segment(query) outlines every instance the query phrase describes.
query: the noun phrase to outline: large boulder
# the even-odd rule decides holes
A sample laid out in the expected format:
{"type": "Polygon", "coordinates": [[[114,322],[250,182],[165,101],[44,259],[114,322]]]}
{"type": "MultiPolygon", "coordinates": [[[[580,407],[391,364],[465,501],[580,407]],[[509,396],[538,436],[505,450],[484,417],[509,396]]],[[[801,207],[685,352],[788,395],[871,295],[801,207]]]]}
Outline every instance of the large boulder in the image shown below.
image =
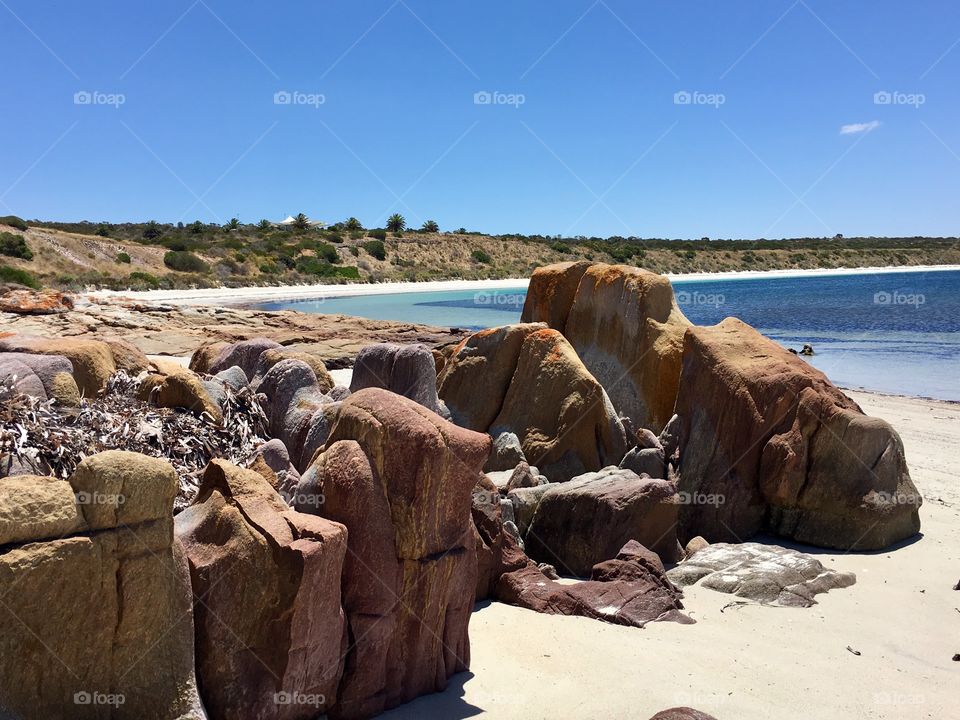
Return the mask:
{"type": "Polygon", "coordinates": [[[195,502],[176,517],[176,532],[187,552],[195,597],[197,667],[204,700],[212,720],[239,718],[307,720],[325,712],[336,700],[347,644],[346,624],[341,603],[341,579],[348,538],[344,526],[290,509],[262,475],[215,459],[206,469],[195,502]]]}
{"type": "Polygon", "coordinates": [[[656,553],[666,562],[677,562],[683,555],[677,541],[676,526],[680,504],[675,487],[669,481],[639,477],[630,470],[608,467],[599,472],[585,474],[565,483],[551,483],[543,494],[524,539],[527,552],[534,559],[553,564],[563,573],[584,577],[589,575],[594,565],[614,557],[627,542],[634,539],[656,553]]]}
{"type": "Polygon", "coordinates": [[[583,365],[570,345],[559,332],[536,325],[517,325],[478,333],[465,341],[447,364],[441,380],[441,396],[447,404],[454,422],[496,436],[512,432],[519,438],[524,457],[552,480],[564,481],[582,473],[619,462],[627,448],[624,428],[603,389],[583,365]]]}
{"type": "Polygon", "coordinates": [[[71,296],[55,290],[42,290],[38,291],[20,288],[4,290],[0,295],[0,312],[27,315],[42,315],[66,313],[73,309],[74,304],[71,296]]]}
{"type": "MultiPolygon", "coordinates": [[[[217,356],[211,361],[207,372],[212,375],[234,366],[241,366],[249,381],[255,377],[258,363],[263,352],[273,349],[282,349],[283,346],[276,342],[265,338],[253,338],[222,347],[217,356]]],[[[201,364],[199,357],[197,364],[201,364]]]]}
{"type": "Polygon", "coordinates": [[[481,477],[473,491],[471,513],[476,532],[477,563],[478,569],[476,591],[476,600],[480,601],[489,598],[493,593],[497,582],[504,573],[520,569],[526,566],[529,561],[510,532],[504,528],[505,519],[503,511],[504,507],[499,491],[487,480],[481,477]]]}
{"type": "Polygon", "coordinates": [[[56,720],[76,718],[204,719],[196,688],[190,578],[182,548],[174,539],[172,509],[178,482],[173,470],[165,461],[125,452],[108,451],[84,459],[69,480],[23,476],[0,480],[0,588],[4,589],[0,617],[0,716],[56,720]]]}
{"type": "Polygon", "coordinates": [[[73,375],[73,365],[66,357],[53,355],[40,355],[25,353],[9,352],[0,354],[0,383],[11,382],[16,377],[15,390],[21,393],[39,398],[43,400],[54,399],[61,405],[76,406],[80,401],[80,392],[73,375]]]}
{"type": "Polygon", "coordinates": [[[677,306],[669,279],[634,267],[598,263],[585,266],[582,262],[553,265],[537,269],[532,276],[522,316],[524,322],[545,322],[565,335],[591,373],[607,391],[616,410],[639,426],[661,429],[671,416],[677,394],[684,332],[691,325],[677,306]]]}
{"type": "Polygon", "coordinates": [[[700,534],[709,541],[742,542],[765,526],[781,535],[815,545],[857,550],[879,549],[916,534],[920,527],[918,509],[922,500],[909,475],[900,437],[886,421],[868,417],[819,371],[734,317],[715,326],[691,328],[686,335],[680,391],[675,409],[680,418],[679,489],[688,500],[681,512],[681,540],[700,534]],[[698,498],[713,499],[717,502],[699,502],[698,498]]]}
{"type": "Polygon", "coordinates": [[[261,380],[273,366],[284,360],[298,360],[305,363],[312,369],[317,380],[317,386],[322,393],[328,393],[335,387],[335,382],[326,367],[325,363],[318,357],[309,353],[285,348],[269,348],[261,353],[257,362],[251,384],[255,387],[259,386],[261,380]]]}
{"type": "Polygon", "coordinates": [[[641,627],[652,621],[672,621],[688,624],[695,622],[682,611],[681,592],[665,578],[659,561],[649,561],[646,556],[657,557],[636,543],[630,543],[621,550],[616,559],[596,568],[591,580],[567,584],[548,579],[536,565],[530,563],[518,570],[501,574],[496,585],[496,596],[498,600],[546,614],[575,615],[616,624],[641,627]]]}
{"type": "Polygon", "coordinates": [[[408,398],[439,414],[441,410],[437,393],[436,361],[430,349],[421,344],[402,345],[383,343],[364,347],[358,354],[354,364],[350,387],[351,393],[367,388],[382,388],[408,398]]]}
{"type": "Polygon", "coordinates": [[[120,344],[110,341],[74,338],[47,338],[23,335],[16,335],[0,339],[0,352],[13,352],[67,357],[72,365],[74,378],[79,389],[85,396],[96,396],[106,385],[111,376],[120,368],[134,374],[150,369],[151,364],[145,355],[126,343],[120,344]]]}
{"type": "Polygon", "coordinates": [[[808,607],[816,603],[814,596],[832,589],[852,586],[857,579],[853,573],[836,571],[825,568],[815,557],[791,549],[749,542],[740,544],[719,543],[700,548],[693,556],[668,572],[667,577],[682,588],[699,582],[704,587],[767,604],[797,607],[808,607]]]}
{"type": "Polygon", "coordinates": [[[216,399],[222,395],[222,390],[214,380],[203,380],[191,370],[177,366],[170,374],[153,373],[144,378],[139,388],[139,395],[142,400],[147,401],[158,407],[186,409],[198,415],[206,415],[215,422],[220,422],[223,418],[222,408],[216,399]]]}
{"type": "Polygon", "coordinates": [[[344,400],[331,428],[326,447],[302,478],[297,494],[298,504],[301,497],[320,496],[324,501],[306,509],[346,525],[349,547],[343,577],[343,601],[352,640],[337,703],[331,710],[331,717],[349,718],[369,717],[425,693],[442,690],[451,675],[469,666],[468,624],[477,586],[476,548],[471,512],[471,494],[490,449],[490,437],[455,426],[415,402],[380,389],[364,389],[344,400]]]}

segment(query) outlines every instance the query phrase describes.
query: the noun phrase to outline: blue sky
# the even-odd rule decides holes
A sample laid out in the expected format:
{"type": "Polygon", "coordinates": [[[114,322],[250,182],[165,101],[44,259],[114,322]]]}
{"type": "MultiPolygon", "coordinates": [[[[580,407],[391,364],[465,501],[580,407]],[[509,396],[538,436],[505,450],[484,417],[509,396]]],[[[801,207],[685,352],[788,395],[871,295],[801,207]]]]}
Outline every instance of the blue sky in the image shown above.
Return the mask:
{"type": "Polygon", "coordinates": [[[434,218],[445,229],[577,235],[664,237],[774,237],[844,235],[955,235],[960,233],[960,96],[960,6],[955,2],[780,0],[681,3],[628,0],[487,0],[332,0],[253,2],[219,0],[111,1],[0,0],[0,54],[5,88],[0,113],[0,213],[55,220],[208,221],[276,219],[300,212],[331,222],[353,215],[372,228],[398,210],[413,226],[434,218]]]}

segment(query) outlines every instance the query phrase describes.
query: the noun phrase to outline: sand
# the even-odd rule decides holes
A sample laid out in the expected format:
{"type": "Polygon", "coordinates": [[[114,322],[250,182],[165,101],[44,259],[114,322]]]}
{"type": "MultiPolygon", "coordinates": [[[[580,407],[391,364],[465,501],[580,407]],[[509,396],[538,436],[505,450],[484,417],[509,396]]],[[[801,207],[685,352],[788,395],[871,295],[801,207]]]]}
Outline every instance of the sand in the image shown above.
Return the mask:
{"type": "Polygon", "coordinates": [[[725,720],[888,718],[960,718],[960,663],[951,660],[960,650],[960,592],[952,589],[960,579],[960,483],[956,477],[960,452],[960,404],[847,391],[867,413],[888,419],[902,435],[912,476],[924,496],[922,537],[879,553],[840,553],[790,544],[769,537],[761,540],[814,552],[827,567],[857,573],[855,586],[818,596],[819,604],[805,610],[750,605],[720,610],[734,597],[698,587],[686,590],[684,604],[698,624],[653,623],[642,630],[619,627],[585,619],[542,615],[499,603],[480,603],[471,620],[472,671],[454,677],[446,693],[424,697],[382,716],[391,720],[431,718],[576,718],[645,719],[668,706],[691,705],[725,720]]]}

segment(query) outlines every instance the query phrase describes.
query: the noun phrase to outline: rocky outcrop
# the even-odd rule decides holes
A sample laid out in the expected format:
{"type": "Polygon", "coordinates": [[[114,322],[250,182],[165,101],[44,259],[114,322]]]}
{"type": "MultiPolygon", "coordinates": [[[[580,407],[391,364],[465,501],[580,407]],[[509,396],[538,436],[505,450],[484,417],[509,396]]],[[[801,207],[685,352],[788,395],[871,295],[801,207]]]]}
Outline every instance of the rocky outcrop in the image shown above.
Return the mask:
{"type": "Polygon", "coordinates": [[[15,391],[45,400],[53,399],[62,405],[73,407],[80,403],[80,391],[73,377],[73,366],[66,357],[53,355],[38,355],[26,353],[7,352],[0,354],[0,383],[12,383],[15,391]]]}
{"type": "Polygon", "coordinates": [[[8,289],[0,294],[0,312],[24,315],[43,315],[65,313],[73,309],[74,305],[72,296],[53,290],[8,289]]]}
{"type": "Polygon", "coordinates": [[[127,344],[88,339],[62,338],[45,338],[21,335],[15,335],[0,339],[0,353],[11,352],[60,356],[66,357],[72,364],[74,378],[79,389],[85,396],[94,396],[102,390],[111,376],[119,369],[124,369],[133,374],[150,369],[151,365],[147,357],[127,344]]]}
{"type": "Polygon", "coordinates": [[[293,496],[299,483],[301,476],[292,463],[287,448],[279,439],[272,439],[261,446],[250,460],[248,466],[263,476],[288,504],[293,504],[293,496]]]}
{"type": "Polygon", "coordinates": [[[282,345],[266,338],[254,338],[225,346],[211,362],[208,370],[209,374],[215,374],[234,366],[242,368],[249,381],[255,377],[258,363],[263,352],[273,349],[282,349],[282,345]]]}
{"type": "Polygon", "coordinates": [[[503,574],[496,583],[496,595],[499,600],[547,614],[576,615],[616,624],[641,627],[652,621],[673,621],[689,624],[694,621],[682,612],[681,593],[665,577],[657,559],[654,563],[647,559],[647,554],[657,557],[634,542],[621,550],[616,559],[594,569],[594,579],[570,584],[563,584],[549,579],[532,563],[519,570],[503,574]]]}
{"type": "Polygon", "coordinates": [[[471,494],[491,446],[489,437],[457,427],[413,401],[379,389],[365,389],[351,395],[342,404],[330,430],[326,447],[303,477],[296,493],[299,497],[322,496],[324,502],[306,509],[346,525],[349,546],[342,585],[351,643],[336,706],[331,711],[331,717],[353,718],[368,717],[425,693],[442,690],[450,676],[469,667],[468,624],[477,586],[476,548],[471,519],[471,494]]]}
{"type": "Polygon", "coordinates": [[[833,571],[826,568],[814,557],[791,549],[751,542],[740,544],[717,543],[698,549],[692,557],[668,572],[667,577],[676,584],[685,587],[699,582],[704,587],[767,604],[798,607],[808,607],[816,603],[814,596],[832,589],[848,587],[857,582],[854,573],[833,571]]]}
{"type": "Polygon", "coordinates": [[[490,472],[513,470],[520,462],[526,462],[519,439],[515,433],[505,432],[494,438],[491,452],[484,470],[490,472]]]}
{"type": "Polygon", "coordinates": [[[701,534],[709,541],[744,541],[763,527],[798,541],[822,546],[861,550],[882,548],[918,533],[921,497],[910,478],[900,437],[886,421],[868,417],[819,371],[737,319],[729,318],[716,326],[691,328],[686,335],[681,382],[676,409],[680,419],[680,491],[688,500],[681,511],[681,540],[701,534]]]}
{"type": "Polygon", "coordinates": [[[621,460],[626,448],[625,432],[603,389],[583,365],[570,345],[559,332],[536,325],[518,325],[479,333],[467,340],[448,362],[441,379],[440,392],[456,423],[497,436],[512,432],[519,438],[524,456],[551,480],[561,481],[621,460]]]}
{"type": "Polygon", "coordinates": [[[369,346],[361,350],[355,361],[350,387],[352,393],[367,388],[382,388],[412,400],[437,413],[442,414],[437,392],[436,360],[428,347],[421,345],[400,345],[386,343],[369,346]]]}
{"type": "Polygon", "coordinates": [[[215,459],[205,471],[196,501],[176,517],[176,531],[187,552],[195,597],[197,667],[204,700],[212,720],[246,717],[304,720],[322,714],[336,702],[347,642],[340,583],[348,537],[343,525],[292,510],[261,475],[215,459]]]}
{"type": "Polygon", "coordinates": [[[531,278],[522,317],[523,322],[545,322],[565,335],[591,373],[607,391],[616,410],[639,426],[660,430],[671,416],[677,394],[684,332],[691,325],[677,306],[669,279],[657,274],[624,265],[586,264],[581,262],[553,265],[537,269],[531,278]]]}
{"type": "Polygon", "coordinates": [[[310,353],[274,347],[263,351],[258,358],[253,378],[249,381],[254,387],[258,387],[262,379],[274,365],[284,360],[298,360],[305,363],[312,369],[317,380],[317,387],[323,393],[328,393],[334,388],[335,383],[328,371],[324,362],[310,353]]]}
{"type": "Polygon", "coordinates": [[[203,380],[198,375],[186,368],[176,367],[169,374],[153,373],[144,378],[139,389],[139,395],[141,399],[159,407],[186,409],[198,415],[206,415],[215,422],[220,422],[223,417],[222,408],[216,399],[223,394],[217,380],[203,380]]]}
{"type": "Polygon", "coordinates": [[[683,557],[676,536],[676,524],[680,505],[676,490],[672,484],[664,480],[641,478],[631,471],[609,466],[599,472],[585,474],[566,483],[552,483],[546,486],[524,538],[527,553],[534,559],[555,565],[561,573],[584,577],[588,576],[595,564],[611,558],[630,540],[636,540],[659,555],[665,562],[674,562],[683,557]]]}
{"type": "Polygon", "coordinates": [[[178,479],[167,462],[131,453],[108,451],[84,459],[69,480],[23,476],[0,480],[0,585],[3,589],[3,604],[0,610],[0,715],[51,720],[92,717],[163,719],[204,717],[196,691],[190,579],[182,549],[173,539],[172,507],[178,479]]]}
{"type": "Polygon", "coordinates": [[[505,573],[524,568],[530,562],[511,533],[504,528],[505,519],[503,512],[504,507],[499,491],[482,477],[473,490],[471,512],[476,532],[477,562],[478,569],[476,591],[476,600],[480,601],[492,596],[499,578],[505,573]]]}

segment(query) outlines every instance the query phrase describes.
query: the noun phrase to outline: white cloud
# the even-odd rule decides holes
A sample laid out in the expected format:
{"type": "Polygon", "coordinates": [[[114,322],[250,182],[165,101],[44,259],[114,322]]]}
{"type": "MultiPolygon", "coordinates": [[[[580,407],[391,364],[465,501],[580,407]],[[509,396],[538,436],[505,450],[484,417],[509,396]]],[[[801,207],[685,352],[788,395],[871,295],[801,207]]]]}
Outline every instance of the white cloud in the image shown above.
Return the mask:
{"type": "Polygon", "coordinates": [[[856,134],[869,132],[879,127],[881,123],[877,119],[869,122],[844,125],[840,128],[840,134],[856,134]]]}

